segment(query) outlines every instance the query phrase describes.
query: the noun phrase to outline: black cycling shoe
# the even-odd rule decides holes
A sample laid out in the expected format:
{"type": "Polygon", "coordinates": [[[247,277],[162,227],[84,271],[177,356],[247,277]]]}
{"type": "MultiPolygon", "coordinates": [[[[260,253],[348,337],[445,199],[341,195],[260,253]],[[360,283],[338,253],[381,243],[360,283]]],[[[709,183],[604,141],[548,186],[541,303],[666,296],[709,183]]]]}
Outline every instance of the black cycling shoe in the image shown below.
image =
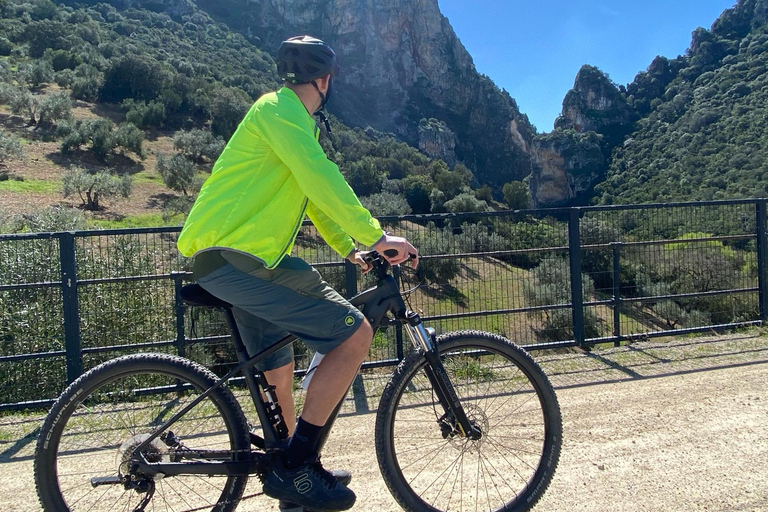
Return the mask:
{"type": "MultiPolygon", "coordinates": [[[[307,509],[295,503],[281,500],[279,503],[279,510],[282,512],[316,512],[314,509],[307,509]]],[[[352,476],[350,472],[346,470],[330,470],[331,475],[340,483],[346,487],[351,482],[352,476]]]]}
{"type": "Polygon", "coordinates": [[[264,493],[269,496],[285,502],[294,503],[298,506],[320,512],[332,512],[350,509],[354,504],[356,499],[355,494],[335,478],[333,474],[325,470],[318,459],[311,460],[295,469],[289,469],[285,467],[281,457],[276,457],[265,479],[263,489],[264,493]]]}

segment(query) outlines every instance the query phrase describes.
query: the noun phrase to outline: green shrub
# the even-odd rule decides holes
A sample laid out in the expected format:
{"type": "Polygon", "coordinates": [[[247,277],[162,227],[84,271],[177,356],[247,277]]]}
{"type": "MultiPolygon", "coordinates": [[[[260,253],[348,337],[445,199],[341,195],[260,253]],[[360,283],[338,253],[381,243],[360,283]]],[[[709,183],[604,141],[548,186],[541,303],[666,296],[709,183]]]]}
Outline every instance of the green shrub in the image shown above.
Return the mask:
{"type": "Polygon", "coordinates": [[[128,54],[111,61],[104,75],[104,83],[100,91],[101,97],[104,101],[119,102],[127,98],[148,101],[156,99],[167,82],[170,81],[171,75],[157,60],[147,55],[128,54]]]}
{"type": "Polygon", "coordinates": [[[66,50],[51,50],[46,53],[46,57],[50,62],[54,71],[58,72],[67,69],[75,70],[83,62],[83,58],[79,55],[66,50]]]}
{"type": "Polygon", "coordinates": [[[23,88],[13,88],[11,91],[9,101],[12,113],[18,115],[25,117],[29,125],[34,125],[36,122],[36,118],[38,103],[30,91],[23,88]]]}
{"type": "Polygon", "coordinates": [[[498,233],[492,232],[489,227],[480,223],[465,223],[462,224],[460,234],[456,235],[456,242],[458,247],[461,252],[485,252],[502,251],[510,248],[510,241],[498,233]]]}
{"type": "MultiPolygon", "coordinates": [[[[86,218],[78,209],[58,206],[52,206],[26,213],[0,216],[0,233],[27,233],[69,231],[86,229],[86,218]]],[[[3,243],[0,247],[6,247],[3,243]]]]}
{"type": "Polygon", "coordinates": [[[57,93],[44,97],[40,102],[38,112],[38,123],[44,125],[52,125],[58,121],[70,118],[72,114],[72,102],[68,94],[64,93],[57,93]]]}
{"type": "Polygon", "coordinates": [[[78,149],[89,141],[88,134],[85,129],[83,122],[72,119],[65,119],[56,124],[57,135],[61,141],[61,152],[66,154],[78,149]]]}
{"type": "Polygon", "coordinates": [[[55,73],[54,78],[55,83],[61,87],[66,88],[70,88],[76,77],[75,72],[71,69],[65,69],[55,73]]]}
{"type": "MultiPolygon", "coordinates": [[[[459,274],[461,267],[459,259],[447,257],[428,257],[420,260],[416,273],[419,280],[434,283],[447,283],[459,274]]],[[[420,256],[442,256],[454,254],[457,249],[450,243],[453,239],[451,229],[439,230],[431,222],[427,231],[419,241],[419,250],[420,256]]]]}
{"type": "Polygon", "coordinates": [[[388,192],[381,192],[381,193],[365,196],[360,199],[362,204],[375,216],[404,215],[410,213],[411,209],[405,198],[401,195],[395,194],[388,192]]]}
{"type": "Polygon", "coordinates": [[[78,66],[75,70],[75,77],[72,81],[70,86],[73,97],[87,101],[94,101],[98,98],[103,82],[103,74],[95,67],[90,64],[85,63],[78,66]]]}
{"type": "Polygon", "coordinates": [[[44,83],[52,82],[54,77],[54,70],[50,62],[45,60],[39,60],[20,66],[16,76],[18,81],[36,87],[44,83]]]}
{"type": "Polygon", "coordinates": [[[211,129],[214,134],[228,140],[235,131],[247,112],[253,102],[242,89],[232,88],[220,88],[216,92],[211,103],[211,129]]]}
{"type": "Polygon", "coordinates": [[[502,192],[505,202],[510,209],[513,210],[529,209],[531,206],[531,199],[529,187],[524,183],[520,181],[512,181],[503,185],[502,192]]]}
{"type": "Polygon", "coordinates": [[[4,37],[0,37],[0,56],[6,56],[10,55],[12,50],[14,46],[8,39],[4,37]]]}
{"type": "Polygon", "coordinates": [[[342,171],[347,181],[358,196],[366,196],[380,193],[386,176],[378,169],[374,158],[366,156],[359,160],[344,165],[342,171]]]}
{"type": "Polygon", "coordinates": [[[132,152],[143,159],[146,155],[143,147],[144,133],[131,123],[122,123],[116,130],[113,122],[107,119],[95,119],[97,120],[74,121],[70,120],[58,123],[57,132],[62,141],[61,149],[62,153],[67,153],[89,142],[92,150],[101,161],[108,161],[112,156],[114,151],[119,149],[132,152]]]}
{"type": "Polygon", "coordinates": [[[187,158],[196,163],[202,163],[206,160],[213,161],[217,159],[224,148],[225,144],[224,140],[220,137],[215,136],[210,130],[193,129],[189,131],[182,130],[176,133],[174,137],[174,148],[187,158]]]}
{"type": "Polygon", "coordinates": [[[22,147],[20,141],[15,137],[11,135],[6,135],[4,131],[0,128],[0,164],[2,164],[6,159],[14,157],[21,157],[23,153],[22,147]]]}
{"type": "Polygon", "coordinates": [[[152,101],[148,102],[140,101],[135,101],[132,97],[123,101],[121,106],[126,112],[126,120],[139,128],[147,128],[151,126],[162,126],[166,117],[166,112],[165,105],[159,101],[152,101]]]}
{"type": "MultiPolygon", "coordinates": [[[[533,279],[524,281],[524,294],[527,306],[551,306],[571,303],[570,265],[568,259],[554,256],[550,256],[543,259],[539,265],[532,272],[533,279]]],[[[532,315],[542,318],[542,327],[535,330],[539,338],[543,341],[556,341],[569,339],[573,337],[573,323],[571,309],[554,309],[533,312],[532,315]]],[[[584,308],[584,326],[586,339],[600,336],[599,325],[601,321],[590,308],[584,308]]],[[[594,295],[595,289],[592,279],[587,274],[582,274],[582,297],[585,302],[591,300],[594,295]]]]}
{"type": "Polygon", "coordinates": [[[143,143],[145,139],[144,132],[130,122],[125,123],[121,123],[114,132],[114,147],[129,151],[139,156],[142,160],[146,157],[146,153],[143,147],[143,143]]]}
{"type": "Polygon", "coordinates": [[[403,179],[403,190],[405,197],[413,212],[419,214],[428,213],[431,211],[430,192],[435,184],[429,176],[421,175],[411,175],[403,179]]]}
{"type": "Polygon", "coordinates": [[[448,211],[453,213],[468,212],[482,212],[491,210],[486,201],[477,199],[473,193],[469,192],[464,192],[459,194],[452,199],[444,203],[443,207],[448,211]]]}

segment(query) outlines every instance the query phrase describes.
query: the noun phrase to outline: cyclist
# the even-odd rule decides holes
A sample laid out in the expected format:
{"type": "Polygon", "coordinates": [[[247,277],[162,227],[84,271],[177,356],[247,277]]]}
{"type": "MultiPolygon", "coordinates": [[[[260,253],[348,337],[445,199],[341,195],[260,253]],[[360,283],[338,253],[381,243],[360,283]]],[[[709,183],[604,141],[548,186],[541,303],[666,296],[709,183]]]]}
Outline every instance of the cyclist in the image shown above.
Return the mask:
{"type": "Polygon", "coordinates": [[[177,243],[182,255],[195,257],[192,274],[201,286],[214,295],[233,304],[233,312],[249,352],[254,354],[290,333],[302,339],[309,347],[325,356],[310,381],[300,419],[295,420],[293,401],[293,350],[291,346],[270,356],[259,367],[274,386],[291,437],[282,455],[277,457],[264,482],[264,493],[280,500],[280,509],[345,510],[354,505],[355,495],[346,485],[352,477],[347,471],[328,472],[320,465],[317,445],[318,436],[333,410],[348,389],[372,342],[372,328],[363,315],[327,284],[313,267],[290,253],[304,217],[308,215],[325,241],[338,253],[367,272],[368,265],[352,239],[379,251],[394,250],[395,256],[385,256],[391,264],[400,264],[414,254],[412,266],[418,265],[418,252],[405,238],[389,235],[360,203],[335,164],[328,159],[318,142],[319,129],[312,116],[326,105],[338,67],[335,52],[321,40],[305,35],[284,40],[278,51],[277,66],[285,86],[258,99],[245,116],[215,164],[189,214],[177,243]]]}

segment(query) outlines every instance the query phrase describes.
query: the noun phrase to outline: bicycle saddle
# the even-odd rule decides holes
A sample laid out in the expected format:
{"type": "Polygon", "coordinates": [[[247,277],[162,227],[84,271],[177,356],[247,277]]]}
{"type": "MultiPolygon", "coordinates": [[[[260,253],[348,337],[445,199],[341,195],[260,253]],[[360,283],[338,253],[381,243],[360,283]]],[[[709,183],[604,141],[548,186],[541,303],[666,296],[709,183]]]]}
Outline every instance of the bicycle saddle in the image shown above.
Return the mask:
{"type": "Polygon", "coordinates": [[[180,295],[183,301],[187,304],[193,306],[200,306],[218,308],[232,308],[231,304],[216,297],[205,290],[198,284],[195,283],[186,285],[181,288],[180,295]]]}

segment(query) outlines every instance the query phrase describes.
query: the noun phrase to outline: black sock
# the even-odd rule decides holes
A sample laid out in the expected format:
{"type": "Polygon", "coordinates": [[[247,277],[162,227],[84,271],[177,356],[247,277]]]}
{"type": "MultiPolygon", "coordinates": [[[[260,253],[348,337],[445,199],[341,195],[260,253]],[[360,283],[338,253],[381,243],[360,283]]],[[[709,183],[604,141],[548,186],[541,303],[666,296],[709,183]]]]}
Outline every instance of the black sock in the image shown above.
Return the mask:
{"type": "Polygon", "coordinates": [[[314,425],[305,421],[300,417],[297,422],[295,430],[289,442],[283,457],[284,461],[285,467],[289,469],[294,469],[304,464],[306,460],[316,455],[316,447],[318,439],[323,427],[314,425]]]}

